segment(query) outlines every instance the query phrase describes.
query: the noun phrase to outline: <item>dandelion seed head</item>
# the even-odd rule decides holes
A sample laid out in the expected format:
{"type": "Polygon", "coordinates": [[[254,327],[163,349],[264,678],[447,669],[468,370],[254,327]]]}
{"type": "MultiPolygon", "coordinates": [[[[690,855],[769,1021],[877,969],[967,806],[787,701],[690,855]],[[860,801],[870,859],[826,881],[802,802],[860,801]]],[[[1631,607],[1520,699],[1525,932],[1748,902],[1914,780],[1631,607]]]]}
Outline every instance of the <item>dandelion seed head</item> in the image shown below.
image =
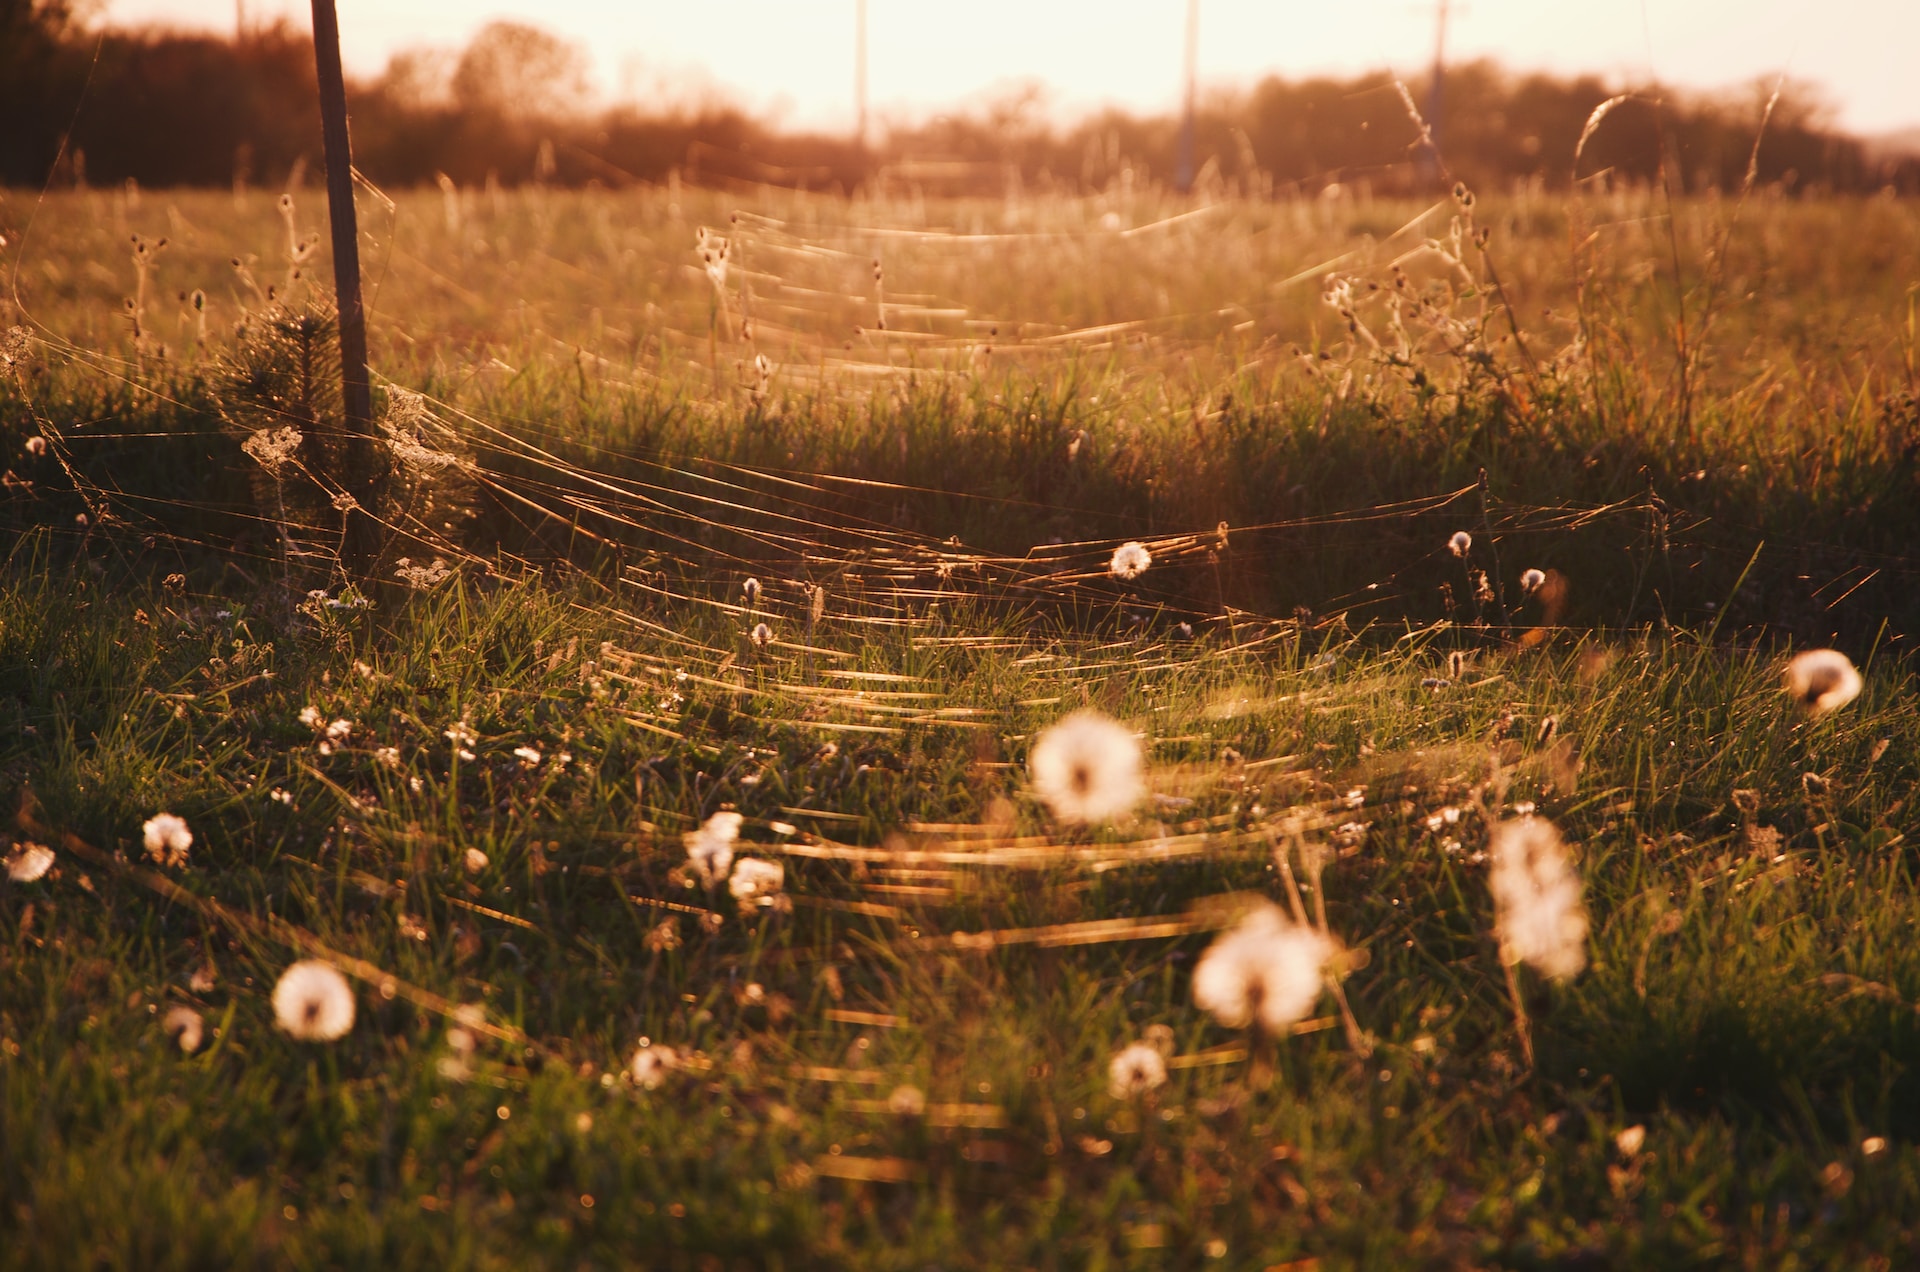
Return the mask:
{"type": "Polygon", "coordinates": [[[35,882],[45,876],[51,868],[55,860],[55,854],[52,849],[40,844],[28,842],[22,844],[6,859],[6,872],[11,881],[21,883],[35,882]]]}
{"type": "Polygon", "coordinates": [[[729,881],[729,891],[740,905],[772,906],[784,888],[784,867],[782,863],[755,857],[742,857],[735,862],[729,881]]]}
{"type": "Polygon", "coordinates": [[[656,1090],[680,1061],[674,1048],[662,1045],[644,1044],[637,1049],[629,1064],[629,1074],[633,1082],[647,1090],[656,1090]]]}
{"type": "Polygon", "coordinates": [[[1333,941],[1315,929],[1292,922],[1275,906],[1265,903],[1244,916],[1235,927],[1217,938],[1197,963],[1191,984],[1195,1003],[1229,1028],[1243,1028],[1255,1022],[1272,1034],[1282,1033],[1307,1015],[1322,992],[1325,965],[1334,953],[1333,941]]]}
{"type": "Polygon", "coordinates": [[[162,1023],[164,1034],[176,1043],[183,1054],[194,1054],[200,1047],[204,1039],[204,1022],[200,1013],[186,1006],[173,1006],[164,1017],[162,1023]]]}
{"type": "Polygon", "coordinates": [[[748,606],[756,605],[762,592],[762,585],[756,577],[750,577],[742,584],[742,590],[748,606]]]}
{"type": "Polygon", "coordinates": [[[764,648],[771,644],[774,638],[774,633],[768,624],[762,622],[756,624],[750,634],[750,639],[756,648],[764,648]]]}
{"type": "Polygon", "coordinates": [[[194,837],[185,820],[173,814],[163,812],[143,822],[143,841],[148,856],[157,864],[176,868],[184,865],[194,837]]]}
{"type": "Polygon", "coordinates": [[[1847,655],[1832,649],[1804,651],[1788,663],[1784,673],[1784,681],[1789,696],[1811,716],[1817,718],[1851,702],[1861,691],[1864,682],[1847,655]]]}
{"type": "Polygon", "coordinates": [[[1466,557],[1472,548],[1472,536],[1466,531],[1456,531],[1448,541],[1448,549],[1455,557],[1462,558],[1466,557]]]}
{"type": "Polygon", "coordinates": [[[1495,927],[1504,960],[1510,964],[1526,962],[1553,980],[1568,980],[1585,966],[1588,919],[1581,900],[1581,885],[1558,830],[1548,821],[1531,815],[1504,821],[1494,828],[1489,841],[1490,870],[1489,883],[1495,902],[1495,927]]]}
{"type": "Polygon", "coordinates": [[[1523,572],[1520,579],[1520,586],[1524,594],[1531,595],[1546,583],[1546,577],[1545,572],[1537,568],[1530,568],[1523,572]]]}
{"type": "Polygon", "coordinates": [[[1137,1041],[1120,1050],[1111,1058],[1108,1069],[1110,1095],[1117,1100],[1131,1100],[1152,1091],[1165,1084],[1168,1078],[1165,1057],[1149,1042],[1137,1041]]]}
{"type": "Polygon", "coordinates": [[[320,960],[301,960],[288,967],[277,982],[272,995],[272,1003],[278,1027],[297,1040],[331,1042],[343,1037],[353,1027],[356,1009],[353,993],[344,976],[330,964],[320,960]]]}
{"type": "Polygon", "coordinates": [[[1111,821],[1131,811],[1144,797],[1143,757],[1139,740],[1127,728],[1096,710],[1086,710],[1070,714],[1040,734],[1029,756],[1029,772],[1034,792],[1058,820],[1068,823],[1087,824],[1111,821]]]}
{"type": "Polygon", "coordinates": [[[683,838],[690,864],[705,885],[711,888],[728,876],[733,863],[733,847],[745,818],[740,813],[728,810],[714,813],[697,830],[687,833],[683,838]]]}
{"type": "Polygon", "coordinates": [[[468,874],[479,874],[486,869],[490,861],[488,854],[478,848],[468,848],[463,855],[463,865],[468,874]]]}
{"type": "Polygon", "coordinates": [[[925,1094],[920,1088],[910,1085],[902,1085],[897,1087],[889,1094],[887,1103],[890,1112],[902,1116],[918,1116],[925,1112],[927,1102],[925,1094]]]}
{"type": "Polygon", "coordinates": [[[1121,545],[1116,549],[1109,563],[1109,570],[1112,576],[1123,581],[1131,581],[1145,572],[1152,565],[1152,555],[1145,545],[1136,540],[1121,545]]]}
{"type": "Polygon", "coordinates": [[[24,448],[29,455],[36,457],[44,455],[47,449],[47,443],[45,437],[37,434],[26,439],[24,448]]]}

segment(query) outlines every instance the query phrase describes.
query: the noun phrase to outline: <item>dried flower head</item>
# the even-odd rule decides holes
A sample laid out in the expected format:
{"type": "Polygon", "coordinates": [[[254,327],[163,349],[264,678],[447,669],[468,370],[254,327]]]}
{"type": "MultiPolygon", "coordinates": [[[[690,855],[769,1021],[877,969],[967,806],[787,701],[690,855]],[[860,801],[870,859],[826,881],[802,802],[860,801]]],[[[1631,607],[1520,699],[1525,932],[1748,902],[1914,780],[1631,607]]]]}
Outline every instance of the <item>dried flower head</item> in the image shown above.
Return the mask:
{"type": "Polygon", "coordinates": [[[1292,922],[1278,907],[1265,903],[1245,915],[1236,926],[1216,939],[1199,961],[1193,974],[1192,991],[1195,1003],[1229,1028],[1242,1028],[1256,1022],[1272,1034],[1282,1033],[1307,1015],[1322,992],[1325,965],[1334,953],[1333,941],[1318,930],[1292,922]]]}
{"type": "Polygon", "coordinates": [[[344,976],[330,964],[319,960],[301,960],[289,966],[279,979],[271,996],[278,1027],[297,1040],[331,1042],[343,1037],[353,1027],[356,1011],[354,996],[344,976]]]}
{"type": "Polygon", "coordinates": [[[1122,1049],[1111,1058],[1108,1074],[1110,1094],[1117,1100],[1134,1099],[1164,1085],[1167,1079],[1166,1059],[1156,1047],[1146,1041],[1137,1041],[1122,1049]]]}
{"type": "Polygon", "coordinates": [[[1470,534],[1464,531],[1457,531],[1450,538],[1448,542],[1448,549],[1456,557],[1463,558],[1467,556],[1472,546],[1472,538],[1470,534]]]}
{"type": "Polygon", "coordinates": [[[673,1048],[662,1045],[643,1044],[636,1051],[629,1064],[629,1074],[633,1082],[647,1090],[657,1089],[679,1062],[679,1057],[673,1048]]]}
{"type": "Polygon", "coordinates": [[[34,882],[44,877],[53,865],[56,856],[53,850],[41,844],[27,842],[21,844],[6,860],[6,871],[10,880],[21,883],[34,882]]]}
{"type": "Polygon", "coordinates": [[[1129,541],[1115,550],[1109,564],[1109,570],[1112,576],[1123,581],[1131,581],[1145,572],[1152,565],[1152,555],[1145,545],[1137,541],[1129,541]]]}
{"type": "Polygon", "coordinates": [[[1503,959],[1510,964],[1526,962],[1555,981],[1568,979],[1585,967],[1588,919],[1581,901],[1581,885],[1558,830],[1545,819],[1525,816],[1502,822],[1494,828],[1489,841],[1490,870],[1489,881],[1495,904],[1495,926],[1503,959]]]}
{"type": "Polygon", "coordinates": [[[742,857],[735,862],[729,881],[729,891],[740,905],[772,906],[779,898],[784,886],[784,867],[782,863],[755,857],[742,857]]]}
{"type": "Polygon", "coordinates": [[[1065,717],[1039,735],[1029,757],[1029,772],[1035,793],[1059,821],[1070,823],[1094,823],[1110,821],[1131,811],[1145,795],[1141,744],[1130,730],[1096,710],[1082,710],[1065,717]]]}
{"type": "Polygon", "coordinates": [[[1858,696],[1864,683],[1848,656],[1833,649],[1818,649],[1804,652],[1794,657],[1787,665],[1784,675],[1785,686],[1790,697],[1812,717],[1818,717],[1843,706],[1858,696]]]}
{"type": "Polygon", "coordinates": [[[186,1006],[176,1006],[168,1010],[162,1020],[163,1029],[167,1037],[175,1042],[183,1053],[192,1054],[199,1049],[204,1039],[204,1022],[200,1013],[186,1006]]]}
{"type": "Polygon", "coordinates": [[[713,814],[696,830],[685,834],[683,838],[691,867],[709,889],[727,877],[733,864],[733,847],[744,819],[740,813],[733,811],[721,811],[713,814]]]}
{"type": "Polygon", "coordinates": [[[194,838],[184,819],[170,813],[161,813],[143,823],[143,839],[147,854],[155,863],[174,868],[184,865],[194,838]]]}

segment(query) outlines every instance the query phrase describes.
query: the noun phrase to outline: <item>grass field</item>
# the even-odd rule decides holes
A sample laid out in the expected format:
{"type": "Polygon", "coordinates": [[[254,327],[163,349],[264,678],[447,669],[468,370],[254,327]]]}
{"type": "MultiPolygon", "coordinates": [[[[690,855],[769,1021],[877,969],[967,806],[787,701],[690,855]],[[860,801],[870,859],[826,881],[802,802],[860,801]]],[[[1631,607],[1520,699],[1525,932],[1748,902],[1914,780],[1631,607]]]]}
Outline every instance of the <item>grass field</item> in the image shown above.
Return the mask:
{"type": "Polygon", "coordinates": [[[128,192],[5,195],[7,374],[0,386],[7,566],[0,579],[0,785],[14,842],[55,851],[46,874],[0,887],[0,1267],[332,1265],[783,1267],[1898,1267],[1920,1235],[1920,952],[1913,862],[1916,380],[1920,208],[1898,201],[1681,200],[1640,192],[1197,205],[1121,188],[1101,197],[835,199],[780,190],[364,195],[388,535],[374,580],[337,573],[341,441],[327,386],[326,324],[302,317],[327,266],[319,200],[128,192]],[[1193,1002],[1194,966],[1264,896],[1335,944],[1306,1014],[1275,1035],[1221,1023],[1193,1002]],[[1495,828],[1531,814],[1566,836],[1587,920],[1579,974],[1556,980],[1504,958],[1488,881],[1495,828]],[[1038,794],[1028,761],[1048,726],[1090,708],[1139,735],[1148,791],[1119,816],[1075,826],[1038,794]],[[275,1023],[274,984],[303,957],[347,973],[358,1014],[337,1042],[298,1041],[275,1023]],[[703,884],[686,838],[725,811],[740,815],[738,854],[784,867],[771,893],[703,884]],[[1829,644],[1865,676],[1856,700],[1811,717],[1781,689],[1787,653],[1829,644]],[[150,860],[142,825],[164,811],[192,828],[183,863],[150,860]],[[1144,1040],[1147,1078],[1124,1090],[1110,1063],[1144,1040]],[[1108,569],[1129,539],[1153,558],[1134,579],[1108,569]]]}

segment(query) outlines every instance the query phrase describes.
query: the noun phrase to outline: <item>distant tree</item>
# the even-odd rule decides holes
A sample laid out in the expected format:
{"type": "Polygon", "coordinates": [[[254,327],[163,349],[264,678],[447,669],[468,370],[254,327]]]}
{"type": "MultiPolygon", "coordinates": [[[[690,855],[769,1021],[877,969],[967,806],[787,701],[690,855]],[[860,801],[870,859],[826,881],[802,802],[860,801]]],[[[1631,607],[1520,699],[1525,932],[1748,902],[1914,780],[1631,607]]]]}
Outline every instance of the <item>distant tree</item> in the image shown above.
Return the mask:
{"type": "Polygon", "coordinates": [[[554,121],[584,115],[591,102],[588,55],[583,48],[531,25],[497,20],[482,28],[462,53],[452,75],[452,97],[463,109],[504,117],[515,117],[554,121]]]}

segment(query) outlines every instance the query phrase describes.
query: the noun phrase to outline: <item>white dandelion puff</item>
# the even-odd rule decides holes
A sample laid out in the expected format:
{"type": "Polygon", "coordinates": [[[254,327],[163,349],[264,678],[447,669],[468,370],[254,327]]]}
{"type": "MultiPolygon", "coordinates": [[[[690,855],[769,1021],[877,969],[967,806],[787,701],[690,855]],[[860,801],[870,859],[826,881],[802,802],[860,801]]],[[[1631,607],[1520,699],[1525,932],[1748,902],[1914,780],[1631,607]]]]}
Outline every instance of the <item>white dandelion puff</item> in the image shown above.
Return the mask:
{"type": "Polygon", "coordinates": [[[466,871],[470,874],[479,874],[487,868],[490,860],[488,854],[476,848],[470,848],[465,851],[463,858],[463,864],[466,871]]]}
{"type": "Polygon", "coordinates": [[[679,1057],[672,1047],[648,1044],[639,1047],[629,1063],[629,1073],[633,1082],[647,1090],[657,1089],[679,1062],[679,1057]]]}
{"type": "Polygon", "coordinates": [[[739,812],[721,811],[713,814],[696,830],[685,834],[683,839],[691,866],[707,887],[712,887],[728,876],[733,862],[733,847],[744,819],[739,812]]]}
{"type": "Polygon", "coordinates": [[[1503,821],[1494,828],[1489,843],[1490,868],[1489,883],[1495,903],[1495,927],[1504,960],[1510,965],[1526,962],[1553,980],[1567,980],[1585,967],[1588,919],[1581,901],[1581,886],[1558,830],[1544,819],[1529,816],[1503,821]]]}
{"type": "Polygon", "coordinates": [[[329,741],[337,743],[343,742],[349,738],[355,725],[350,721],[345,719],[336,719],[327,725],[325,732],[326,737],[329,741]]]}
{"type": "Polygon", "coordinates": [[[1131,581],[1145,572],[1152,564],[1152,555],[1143,543],[1132,541],[1121,545],[1116,549],[1109,563],[1109,571],[1114,577],[1123,581],[1131,581]]]}
{"type": "Polygon", "coordinates": [[[175,1006],[168,1011],[163,1019],[163,1029],[167,1037],[177,1044],[182,1053],[191,1055],[199,1049],[204,1039],[204,1022],[200,1013],[186,1006],[175,1006]]]}
{"type": "Polygon", "coordinates": [[[194,837],[185,820],[171,813],[161,813],[143,823],[143,841],[148,856],[157,864],[176,868],[184,865],[194,837]]]}
{"type": "Polygon", "coordinates": [[[897,1087],[889,1094],[887,1102],[889,1111],[900,1116],[919,1116],[925,1112],[927,1102],[925,1094],[920,1088],[910,1085],[902,1085],[897,1087]]]}
{"type": "Polygon", "coordinates": [[[289,966],[279,979],[272,994],[272,1002],[278,1027],[297,1040],[331,1042],[343,1037],[354,1026],[355,1002],[351,988],[343,975],[328,963],[318,960],[301,960],[289,966]]]}
{"type": "Polygon", "coordinates": [[[1268,1033],[1279,1034],[1307,1016],[1320,996],[1324,983],[1324,967],[1335,951],[1331,939],[1314,928],[1292,922],[1274,905],[1264,904],[1245,915],[1233,929],[1219,937],[1200,959],[1193,974],[1192,992],[1195,1003],[1229,1028],[1243,1028],[1257,1021],[1268,1033]]]}
{"type": "Polygon", "coordinates": [[[1141,744],[1131,731],[1098,711],[1086,710],[1069,715],[1039,734],[1029,757],[1029,774],[1035,794],[1061,822],[1086,824],[1110,821],[1131,811],[1145,795],[1141,744]]]}
{"type": "Polygon", "coordinates": [[[743,595],[749,607],[756,605],[762,592],[762,585],[756,577],[749,577],[744,582],[742,586],[743,595]]]}
{"type": "Polygon", "coordinates": [[[1157,1089],[1167,1081],[1166,1061],[1161,1052],[1148,1042],[1136,1041],[1112,1056],[1108,1070],[1110,1094],[1117,1100],[1133,1099],[1157,1089]]]}
{"type": "Polygon", "coordinates": [[[1457,531],[1450,538],[1448,542],[1448,549],[1456,557],[1463,558],[1467,556],[1472,546],[1472,538],[1470,534],[1464,531],[1457,531]]]}
{"type": "Polygon", "coordinates": [[[729,881],[729,891],[740,905],[772,906],[784,888],[784,867],[781,863],[754,857],[742,857],[735,862],[729,881]]]}
{"type": "Polygon", "coordinates": [[[310,704],[302,709],[298,717],[300,723],[314,729],[318,729],[323,725],[324,717],[317,707],[310,704]]]}
{"type": "Polygon", "coordinates": [[[526,768],[533,768],[538,766],[544,758],[543,753],[536,748],[523,745],[514,749],[513,753],[522,763],[526,768]]]}
{"type": "Polygon", "coordinates": [[[21,883],[34,882],[45,876],[54,863],[55,854],[51,848],[35,843],[24,843],[6,860],[6,871],[10,880],[21,883]]]}
{"type": "Polygon", "coordinates": [[[1783,679],[1789,696],[1811,716],[1818,717],[1844,706],[1858,696],[1863,686],[1862,678],[1848,657],[1836,649],[1821,649],[1803,652],[1788,662],[1783,679]]]}
{"type": "Polygon", "coordinates": [[[1545,572],[1537,568],[1530,568],[1523,572],[1520,578],[1520,586],[1524,594],[1531,595],[1546,583],[1546,577],[1545,572]]]}
{"type": "Polygon", "coordinates": [[[756,648],[764,648],[771,644],[774,638],[774,633],[768,624],[762,622],[756,624],[750,634],[750,640],[756,648]]]}

